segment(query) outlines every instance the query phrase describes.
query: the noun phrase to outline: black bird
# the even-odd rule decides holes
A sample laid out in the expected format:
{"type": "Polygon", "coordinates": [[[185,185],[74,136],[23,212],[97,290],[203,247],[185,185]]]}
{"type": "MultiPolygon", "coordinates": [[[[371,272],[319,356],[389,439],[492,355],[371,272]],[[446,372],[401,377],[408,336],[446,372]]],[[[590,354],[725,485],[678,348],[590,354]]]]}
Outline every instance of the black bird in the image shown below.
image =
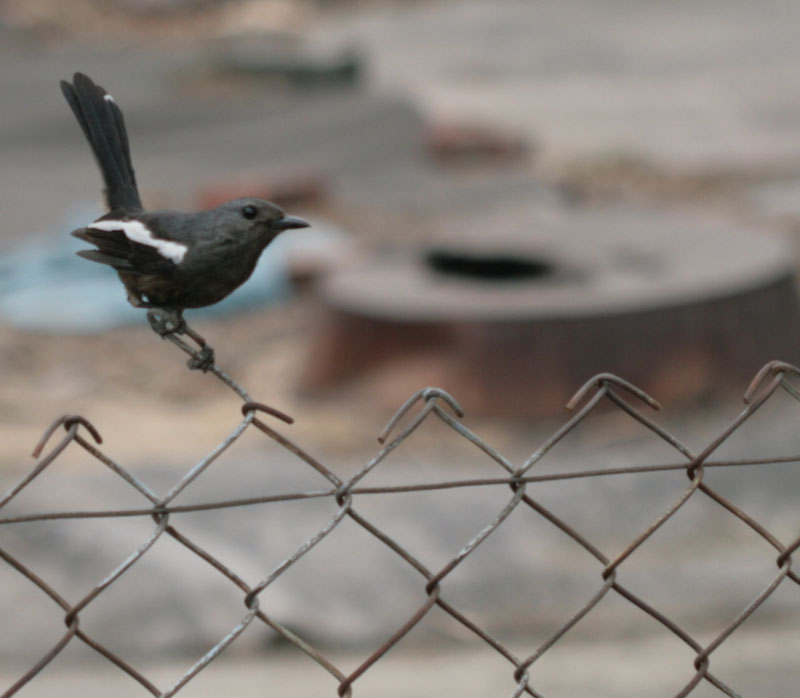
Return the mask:
{"type": "Polygon", "coordinates": [[[213,352],[202,337],[190,329],[183,319],[183,309],[209,306],[223,299],[250,277],[264,248],[283,230],[308,227],[309,223],[299,218],[286,215],[278,206],[258,198],[242,198],[229,201],[214,209],[191,213],[165,211],[151,212],[143,209],[131,160],[128,138],[122,112],[110,94],[82,73],[75,73],[72,83],[61,81],[61,89],[91,148],[103,178],[105,199],[109,212],[86,227],[73,231],[72,235],[93,245],[96,249],[78,251],[79,256],[114,268],[125,286],[129,302],[136,307],[147,308],[149,322],[161,336],[185,333],[197,342],[202,350],[189,366],[206,370],[214,364],[213,352]]]}

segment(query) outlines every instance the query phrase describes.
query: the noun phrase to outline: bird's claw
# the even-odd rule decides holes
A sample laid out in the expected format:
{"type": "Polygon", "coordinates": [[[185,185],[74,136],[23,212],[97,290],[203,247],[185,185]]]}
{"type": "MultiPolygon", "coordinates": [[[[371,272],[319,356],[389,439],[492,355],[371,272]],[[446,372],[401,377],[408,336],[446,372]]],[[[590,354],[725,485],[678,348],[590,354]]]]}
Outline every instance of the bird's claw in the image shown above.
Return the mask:
{"type": "Polygon", "coordinates": [[[193,354],[192,358],[187,362],[187,366],[192,370],[200,370],[205,373],[215,365],[215,358],[213,349],[207,345],[203,345],[197,352],[193,354]]]}
{"type": "Polygon", "coordinates": [[[215,364],[214,350],[208,345],[203,337],[188,326],[180,310],[158,307],[147,310],[147,317],[152,329],[164,339],[168,339],[179,346],[192,356],[186,364],[192,370],[209,371],[215,364]],[[176,336],[184,335],[194,341],[198,348],[194,349],[176,336]]]}

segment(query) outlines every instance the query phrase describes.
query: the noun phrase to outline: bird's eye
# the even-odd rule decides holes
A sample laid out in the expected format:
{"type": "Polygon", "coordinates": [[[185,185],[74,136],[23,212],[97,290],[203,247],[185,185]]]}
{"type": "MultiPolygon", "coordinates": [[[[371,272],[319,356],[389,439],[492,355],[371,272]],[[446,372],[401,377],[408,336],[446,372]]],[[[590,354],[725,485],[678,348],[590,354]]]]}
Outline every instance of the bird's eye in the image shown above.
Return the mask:
{"type": "Polygon", "coordinates": [[[258,212],[256,207],[252,205],[246,205],[241,209],[241,213],[244,218],[251,220],[256,218],[258,212]]]}

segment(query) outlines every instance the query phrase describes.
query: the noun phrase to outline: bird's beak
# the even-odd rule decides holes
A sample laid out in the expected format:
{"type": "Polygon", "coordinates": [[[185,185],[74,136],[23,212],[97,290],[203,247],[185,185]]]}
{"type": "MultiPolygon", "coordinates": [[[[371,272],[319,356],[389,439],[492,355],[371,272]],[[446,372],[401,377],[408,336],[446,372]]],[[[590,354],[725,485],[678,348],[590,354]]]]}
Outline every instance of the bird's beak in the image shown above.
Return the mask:
{"type": "Polygon", "coordinates": [[[287,215],[275,222],[274,226],[281,230],[305,228],[311,226],[308,222],[301,218],[287,215]]]}

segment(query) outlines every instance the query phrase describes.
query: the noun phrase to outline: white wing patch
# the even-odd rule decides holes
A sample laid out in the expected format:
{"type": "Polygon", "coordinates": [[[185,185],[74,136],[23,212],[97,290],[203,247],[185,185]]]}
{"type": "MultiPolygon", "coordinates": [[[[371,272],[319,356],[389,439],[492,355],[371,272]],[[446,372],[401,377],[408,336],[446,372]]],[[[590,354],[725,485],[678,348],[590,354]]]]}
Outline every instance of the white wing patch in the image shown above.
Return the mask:
{"type": "Polygon", "coordinates": [[[186,245],[172,241],[165,240],[154,237],[153,233],[140,221],[101,220],[93,223],[87,227],[106,231],[121,230],[128,239],[134,242],[152,247],[162,256],[177,264],[181,263],[188,249],[186,245]]]}
{"type": "Polygon", "coordinates": [[[115,101],[111,94],[105,94],[104,96],[104,100],[113,103],[115,103],[115,101]]]}

